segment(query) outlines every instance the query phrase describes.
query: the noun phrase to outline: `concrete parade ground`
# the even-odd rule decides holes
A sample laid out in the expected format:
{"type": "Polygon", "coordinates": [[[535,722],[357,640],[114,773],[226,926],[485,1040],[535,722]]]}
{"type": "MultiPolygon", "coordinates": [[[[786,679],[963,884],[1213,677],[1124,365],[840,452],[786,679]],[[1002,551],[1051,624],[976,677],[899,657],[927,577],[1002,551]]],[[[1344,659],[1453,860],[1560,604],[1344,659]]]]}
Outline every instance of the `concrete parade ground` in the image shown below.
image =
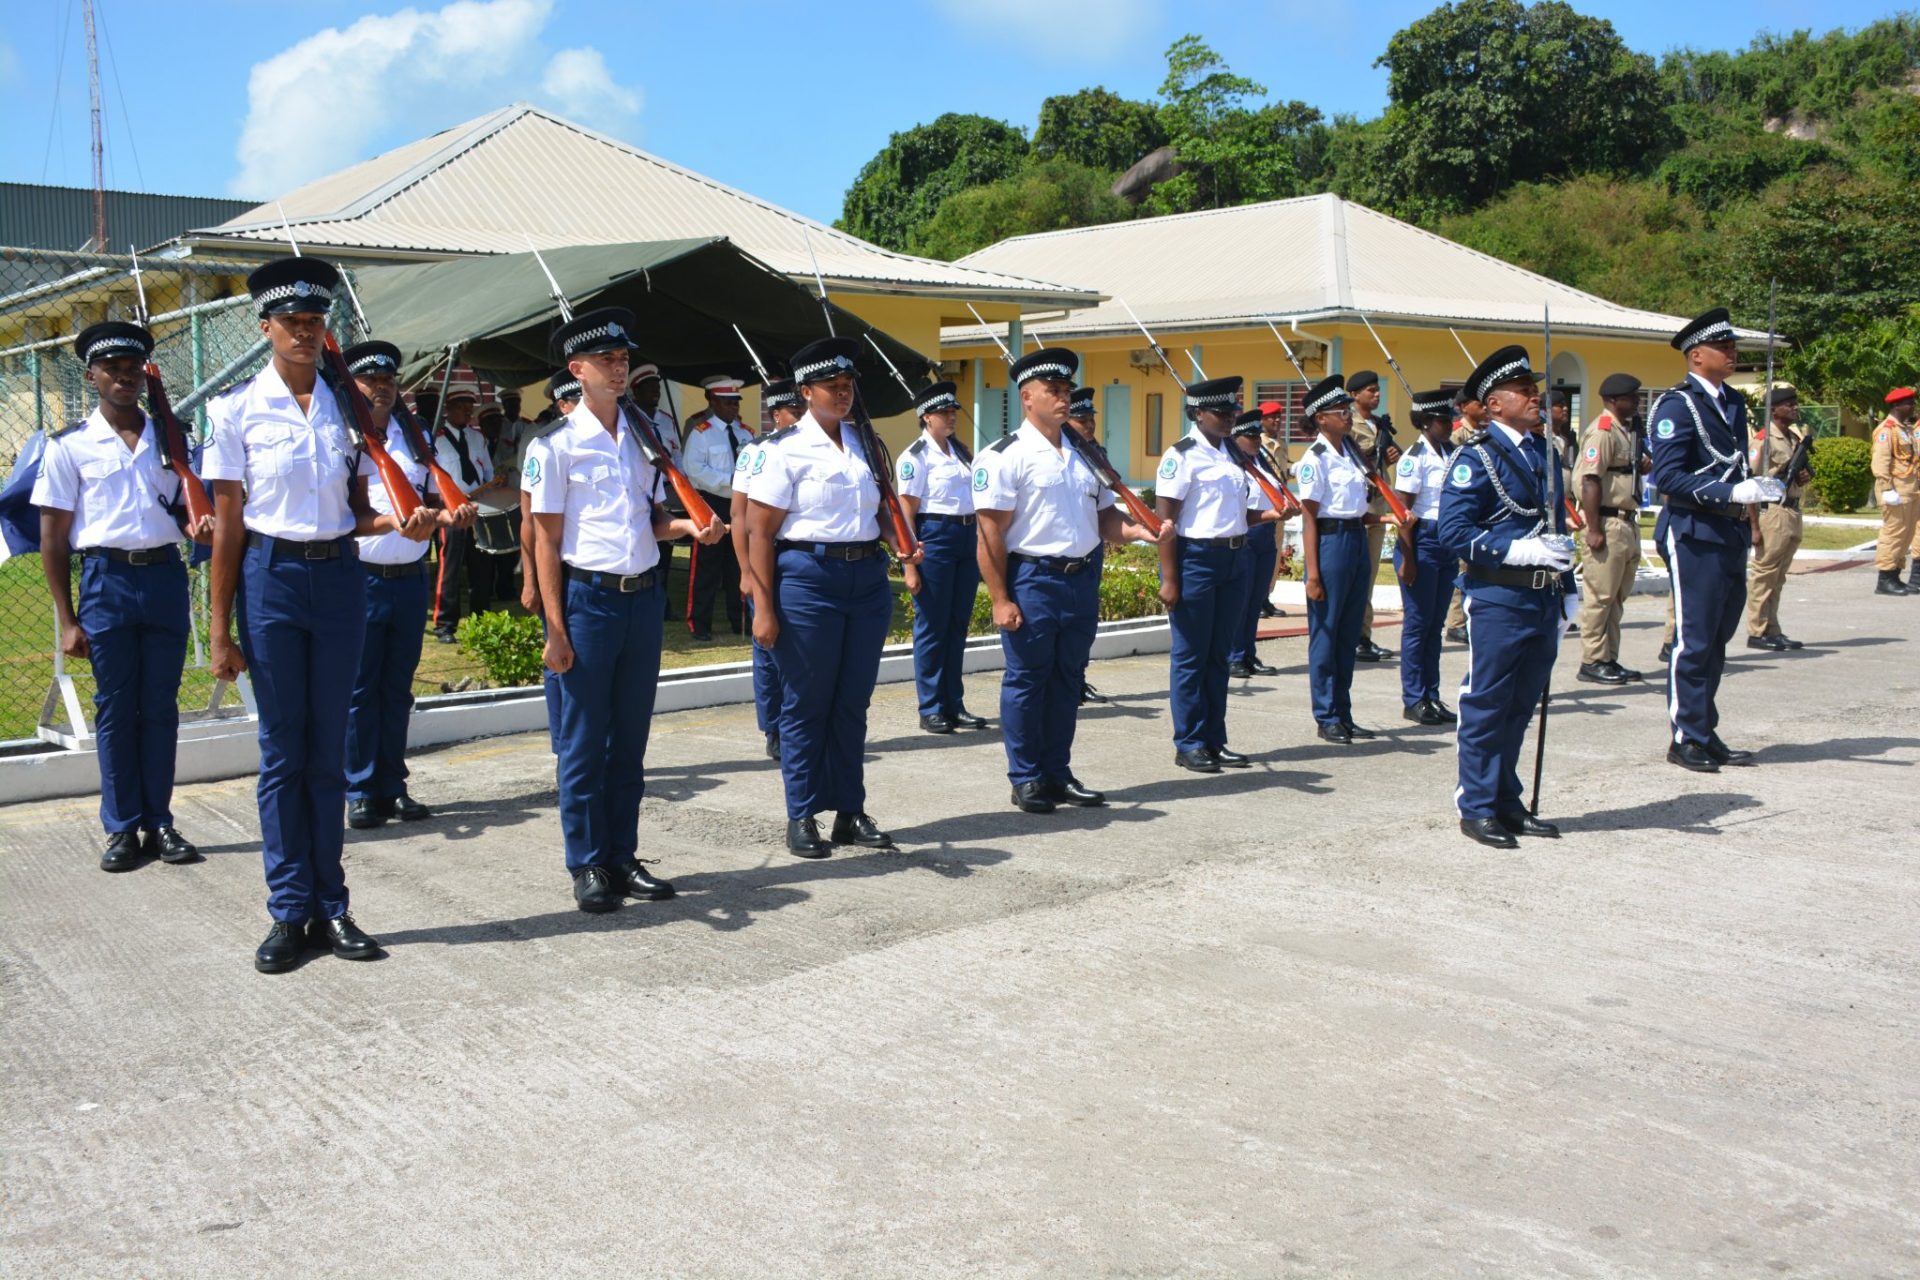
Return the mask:
{"type": "MultiPolygon", "coordinates": [[[[1662,687],[1576,684],[1577,641],[1561,649],[1542,809],[1567,835],[1498,854],[1457,833],[1452,734],[1401,721],[1397,667],[1360,665],[1355,712],[1381,739],[1345,749],[1319,742],[1307,711],[1303,637],[1262,646],[1282,676],[1234,684],[1229,733],[1256,768],[1207,778],[1173,768],[1165,656],[1100,662],[1090,676],[1115,702],[1083,713],[1074,766],[1110,805],[1029,817],[1011,808],[998,733],[921,734],[909,685],[882,687],[869,720],[868,806],[902,849],[800,862],[783,851],[781,785],[746,706],[664,715],[654,721],[641,851],[681,896],[595,918],[575,912],[560,853],[552,760],[539,733],[417,754],[411,787],[436,818],[347,837],[354,914],[391,952],[369,965],[319,955],[286,976],[256,975],[250,954],[267,927],[252,779],[182,787],[175,813],[207,861],[102,875],[94,802],[79,798],[0,810],[0,959],[6,1196],[0,1271],[23,1276],[645,1275],[1910,1276],[1920,1273],[1919,600],[1872,596],[1870,567],[1791,577],[1782,619],[1807,649],[1782,655],[1735,647],[1721,702],[1725,740],[1758,750],[1758,767],[1697,776],[1666,764],[1662,687]]],[[[1623,663],[1656,671],[1663,601],[1632,601],[1623,663]]],[[[995,715],[997,682],[972,678],[971,709],[995,715]]],[[[1466,651],[1447,647],[1444,684],[1457,685],[1466,651]]]]}

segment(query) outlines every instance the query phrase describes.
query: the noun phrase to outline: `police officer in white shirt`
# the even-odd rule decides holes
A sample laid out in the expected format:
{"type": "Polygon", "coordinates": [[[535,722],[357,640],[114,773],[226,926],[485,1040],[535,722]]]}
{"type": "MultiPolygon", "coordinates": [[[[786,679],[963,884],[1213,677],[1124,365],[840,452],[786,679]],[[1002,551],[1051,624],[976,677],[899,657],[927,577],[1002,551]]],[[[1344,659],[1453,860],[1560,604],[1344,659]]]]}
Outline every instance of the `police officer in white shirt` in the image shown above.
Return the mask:
{"type": "MultiPolygon", "coordinates": [[[[681,453],[683,471],[716,512],[729,511],[732,503],[733,477],[743,449],[752,442],[752,434],[740,420],[741,380],[728,376],[712,376],[702,381],[708,403],[707,411],[690,420],[681,453]]],[[[687,621],[695,641],[712,640],[711,618],[715,593],[722,593],[731,630],[737,635],[744,633],[740,587],[741,571],[731,538],[707,548],[694,547],[691,557],[687,603],[687,621]]]]}
{"type": "Polygon", "coordinates": [[[1278,519],[1264,495],[1253,484],[1228,438],[1238,409],[1242,378],[1227,377],[1197,382],[1185,388],[1185,404],[1194,428],[1164,453],[1155,482],[1157,515],[1175,528],[1175,538],[1160,543],[1160,599],[1168,608],[1171,623],[1170,684],[1176,766],[1200,773],[1218,773],[1222,767],[1249,768],[1248,756],[1228,749],[1225,723],[1230,651],[1246,602],[1249,560],[1245,552],[1249,525],[1278,519]]]}
{"type": "Polygon", "coordinates": [[[1350,403],[1340,375],[1332,375],[1308,389],[1303,407],[1319,434],[1297,465],[1298,494],[1304,511],[1302,541],[1308,602],[1310,686],[1313,712],[1320,738],[1340,745],[1376,735],[1353,723],[1350,692],[1356,652],[1373,583],[1374,567],[1368,560],[1367,527],[1381,519],[1369,511],[1369,482],[1365,462],[1348,438],[1352,423],[1350,403]]]}
{"type": "MultiPolygon", "coordinates": [[[[1013,362],[1009,373],[1024,412],[1021,427],[977,454],[973,479],[981,573],[990,595],[1006,661],[1002,683],[1001,720],[1014,805],[1029,813],[1051,813],[1059,802],[1089,807],[1104,804],[1104,795],[1081,784],[1071,770],[1071,751],[1086,668],[1098,623],[1098,577],[1091,569],[1102,542],[1156,541],[1150,531],[1125,519],[1077,444],[1063,436],[1078,357],[1064,348],[1041,348],[1013,362]]],[[[1171,526],[1163,526],[1162,538],[1173,537],[1171,526]]]]}
{"type": "MultiPolygon", "coordinates": [[[[818,340],[799,349],[792,358],[793,377],[809,407],[799,424],[774,434],[755,458],[749,484],[749,536],[756,644],[774,649],[784,691],[778,726],[787,811],[787,849],[798,857],[828,857],[834,843],[886,849],[894,843],[867,813],[863,763],[868,709],[893,608],[881,542],[880,492],[873,468],[885,461],[868,457],[848,416],[854,408],[856,342],[838,337],[818,340]],[[835,811],[829,841],[820,836],[816,814],[835,811]]],[[[917,563],[920,552],[893,548],[905,563],[917,563]]]]}
{"type": "Polygon", "coordinates": [[[1441,498],[1454,452],[1451,392],[1441,389],[1418,394],[1412,403],[1411,420],[1419,436],[1399,459],[1393,487],[1408,495],[1408,507],[1414,519],[1398,530],[1394,558],[1403,604],[1403,631],[1400,662],[1405,720],[1432,726],[1454,723],[1458,717],[1439,697],[1439,663],[1447,606],[1457,575],[1457,561],[1440,540],[1437,522],[1441,498]]]}
{"type": "Polygon", "coordinates": [[[381,949],[351,919],[341,856],[344,827],[346,715],[366,628],[366,581],[352,536],[397,531],[425,539],[437,524],[434,512],[421,507],[405,525],[370,508],[366,483],[373,466],[348,429],[346,409],[320,372],[336,268],[317,258],[285,258],[261,266],[247,282],[273,355],[265,369],[207,402],[211,428],[203,473],[215,490],[216,518],[210,576],[211,662],[215,677],[229,679],[249,670],[259,716],[260,769],[258,791],[271,930],[254,955],[256,970],[279,973],[299,964],[308,935],[345,959],[375,958],[381,949]],[[236,605],[241,628],[238,646],[231,632],[236,605]]]}
{"type": "Polygon", "coordinates": [[[637,861],[639,811],[645,788],[644,762],[660,664],[662,616],[658,539],[681,534],[709,544],[726,535],[726,525],[717,517],[703,530],[657,504],[663,478],[644,452],[638,431],[620,404],[627,377],[631,312],[616,306],[578,315],[553,334],[554,351],[581,385],[582,398],[568,417],[529,452],[523,481],[531,495],[539,579],[547,628],[544,660],[560,683],[557,771],[565,858],[579,909],[594,913],[613,911],[627,898],[672,898],[673,886],[648,874],[637,861]]]}
{"type": "MultiPolygon", "coordinates": [[[[179,477],[162,462],[160,429],[140,409],[145,363],[155,343],[145,327],[123,322],[106,322],[83,329],[73,347],[100,402],[89,417],[49,437],[30,499],[40,510],[40,541],[44,573],[53,597],[62,651],[69,657],[90,660],[95,680],[95,732],[101,780],[100,817],[108,840],[99,865],[108,872],[130,871],[148,854],[175,865],[200,860],[196,848],[173,826],[172,804],[179,714],[177,701],[189,630],[187,575],[179,553],[183,509],[179,477]],[[78,613],[71,599],[70,556],[75,549],[83,558],[78,613]]],[[[210,520],[193,531],[203,543],[211,532],[210,520]]]]}
{"type": "Polygon", "coordinates": [[[968,712],[963,702],[963,661],[979,580],[972,483],[973,457],[956,433],[958,406],[955,383],[942,381],[915,394],[914,407],[923,431],[896,461],[896,491],[921,542],[924,562],[906,569],[906,582],[914,597],[913,651],[920,726],[929,733],[948,734],[958,728],[983,729],[987,721],[968,712]]]}

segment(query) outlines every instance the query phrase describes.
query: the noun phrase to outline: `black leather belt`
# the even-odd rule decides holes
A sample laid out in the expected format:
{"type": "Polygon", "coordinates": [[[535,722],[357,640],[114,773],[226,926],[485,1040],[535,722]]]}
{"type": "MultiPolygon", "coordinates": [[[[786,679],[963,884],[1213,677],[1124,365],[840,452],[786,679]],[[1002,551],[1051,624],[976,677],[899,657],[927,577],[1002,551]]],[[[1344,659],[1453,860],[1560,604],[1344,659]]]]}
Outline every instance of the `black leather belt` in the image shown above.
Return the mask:
{"type": "Polygon", "coordinates": [[[649,570],[643,573],[631,575],[623,575],[600,571],[584,570],[563,562],[563,578],[569,581],[580,581],[597,588],[623,593],[634,593],[647,590],[654,586],[658,577],[657,570],[649,570]]]}
{"type": "Polygon", "coordinates": [[[1322,533],[1352,531],[1363,531],[1366,526],[1364,520],[1359,518],[1343,518],[1317,517],[1315,523],[1317,530],[1322,533]]]}
{"type": "Polygon", "coordinates": [[[407,562],[390,564],[362,561],[363,568],[372,576],[383,579],[393,579],[416,576],[424,572],[424,557],[407,562]]]}
{"type": "Polygon", "coordinates": [[[917,517],[917,521],[926,521],[952,523],[967,526],[973,526],[976,522],[976,515],[970,514],[921,512],[917,517]]]}
{"type": "Polygon", "coordinates": [[[1668,507],[1700,512],[1731,520],[1742,519],[1742,513],[1734,506],[1698,502],[1694,500],[1676,495],[1669,494],[1663,496],[1668,507]]]}
{"type": "Polygon", "coordinates": [[[327,540],[301,541],[274,537],[250,531],[247,536],[247,547],[268,550],[272,560],[295,559],[311,561],[333,560],[349,554],[352,547],[350,534],[327,540]]]}
{"type": "Polygon", "coordinates": [[[1513,568],[1467,564],[1464,570],[1470,578],[1496,585],[1513,586],[1536,590],[1556,589],[1560,586],[1563,571],[1546,568],[1513,568]]]}
{"type": "Polygon", "coordinates": [[[1236,548],[1244,546],[1248,538],[1244,535],[1238,535],[1210,538],[1199,538],[1180,535],[1178,541],[1198,546],[1236,548]]]}
{"type": "Polygon", "coordinates": [[[168,563],[176,563],[178,559],[178,548],[170,544],[158,547],[135,549],[126,549],[107,547],[93,547],[83,548],[80,553],[83,557],[102,558],[113,562],[137,566],[146,566],[168,563]]]}
{"type": "Polygon", "coordinates": [[[882,544],[878,541],[856,542],[809,542],[776,540],[776,551],[799,551],[829,559],[856,561],[880,554],[882,544]]]}
{"type": "Polygon", "coordinates": [[[1089,567],[1094,561],[1094,555],[1090,554],[1082,557],[1039,556],[1010,552],[1008,556],[1010,562],[1031,564],[1066,575],[1076,574],[1089,567]]]}
{"type": "Polygon", "coordinates": [[[1768,503],[1760,504],[1763,509],[1776,506],[1780,506],[1790,510],[1797,511],[1801,510],[1802,500],[1798,497],[1788,497],[1777,503],[1768,503]]]}
{"type": "Polygon", "coordinates": [[[1637,522],[1638,512],[1633,509],[1616,507],[1602,506],[1599,510],[1603,518],[1620,518],[1637,522]]]}

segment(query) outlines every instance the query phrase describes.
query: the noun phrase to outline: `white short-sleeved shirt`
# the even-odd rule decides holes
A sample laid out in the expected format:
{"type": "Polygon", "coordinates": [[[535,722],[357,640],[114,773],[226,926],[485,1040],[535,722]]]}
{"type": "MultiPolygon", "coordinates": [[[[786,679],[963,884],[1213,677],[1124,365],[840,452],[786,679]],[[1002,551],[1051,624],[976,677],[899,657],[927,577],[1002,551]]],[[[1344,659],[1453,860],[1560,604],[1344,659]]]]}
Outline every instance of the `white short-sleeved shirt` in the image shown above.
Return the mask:
{"type": "Polygon", "coordinates": [[[35,506],[73,512],[70,545],[75,549],[103,547],[125,550],[141,550],[179,543],[184,534],[167,505],[179,502],[179,478],[161,463],[153,420],[143,418],[143,432],[136,448],[130,450],[97,408],[81,425],[48,439],[29,501],[35,506]]]}
{"type": "Polygon", "coordinates": [[[623,410],[620,415],[618,439],[601,424],[583,400],[565,420],[529,450],[522,480],[534,513],[563,515],[561,558],[567,564],[582,570],[628,575],[646,573],[658,564],[659,552],[653,529],[654,500],[661,478],[641,452],[633,423],[623,410]]]}
{"type": "Polygon", "coordinates": [[[896,462],[896,491],[902,497],[911,496],[919,501],[920,512],[945,515],[969,515],[974,513],[971,462],[962,457],[957,441],[950,441],[945,449],[923,429],[922,436],[900,454],[896,462]]]}
{"type": "Polygon", "coordinates": [[[1437,521],[1441,498],[1453,449],[1436,449],[1424,436],[1403,452],[1396,469],[1394,489],[1411,496],[1410,512],[1418,520],[1437,521]]]}
{"type": "Polygon", "coordinates": [[[750,432],[738,422],[726,424],[715,415],[706,415],[691,428],[681,448],[681,466],[696,489],[704,493],[730,498],[739,455],[748,448],[753,438],[750,432]]]}
{"type": "Polygon", "coordinates": [[[752,462],[747,494],[752,500],[787,512],[776,537],[780,540],[828,543],[872,542],[880,537],[878,519],[879,487],[850,423],[841,423],[841,445],[835,445],[811,413],[794,426],[768,436],[752,462]]]}
{"type": "Polygon", "coordinates": [[[1064,434],[1057,449],[1033,423],[1024,421],[1014,433],[977,454],[972,484],[976,510],[1012,511],[1005,541],[1009,553],[1077,558],[1089,555],[1100,545],[1099,512],[1114,505],[1114,497],[1064,434]]]}
{"type": "Polygon", "coordinates": [[[328,540],[352,533],[356,521],[350,506],[351,479],[375,474],[371,460],[356,448],[347,429],[344,415],[324,381],[316,379],[306,413],[270,362],[260,373],[207,402],[212,434],[206,447],[202,474],[208,481],[239,480],[247,486],[243,522],[248,530],[272,537],[304,541],[328,540]]]}
{"type": "MultiPolygon", "coordinates": [[[[469,495],[494,478],[494,468],[489,448],[483,433],[473,427],[457,428],[445,423],[434,435],[434,450],[437,462],[469,495]],[[470,480],[460,458],[460,446],[464,446],[476,479],[470,480]],[[461,433],[457,446],[452,433],[458,429],[461,433]]],[[[498,496],[475,501],[483,512],[496,513],[506,509],[498,496]]]]}
{"type": "MultiPolygon", "coordinates": [[[[413,563],[426,554],[430,541],[409,539],[396,531],[356,537],[360,560],[367,562],[386,565],[413,563]]],[[[430,474],[426,465],[415,460],[403,428],[397,419],[389,415],[385,437],[387,451],[409,479],[418,494],[424,497],[430,485],[430,474]]],[[[391,499],[377,467],[368,482],[369,503],[377,514],[394,514],[391,499]]]]}
{"type": "Polygon", "coordinates": [[[1304,502],[1310,500],[1319,503],[1318,518],[1358,519],[1368,511],[1369,483],[1365,467],[1350,445],[1339,450],[1322,434],[1305,452],[1295,467],[1299,498],[1304,502]]]}
{"type": "Polygon", "coordinates": [[[1230,440],[1216,448],[1196,428],[1165,452],[1155,478],[1155,494],[1183,503],[1175,522],[1177,535],[1190,538],[1216,538],[1243,535],[1248,531],[1247,511],[1262,509],[1253,501],[1256,495],[1264,502],[1264,494],[1257,491],[1243,468],[1224,451],[1235,447],[1230,440]]]}

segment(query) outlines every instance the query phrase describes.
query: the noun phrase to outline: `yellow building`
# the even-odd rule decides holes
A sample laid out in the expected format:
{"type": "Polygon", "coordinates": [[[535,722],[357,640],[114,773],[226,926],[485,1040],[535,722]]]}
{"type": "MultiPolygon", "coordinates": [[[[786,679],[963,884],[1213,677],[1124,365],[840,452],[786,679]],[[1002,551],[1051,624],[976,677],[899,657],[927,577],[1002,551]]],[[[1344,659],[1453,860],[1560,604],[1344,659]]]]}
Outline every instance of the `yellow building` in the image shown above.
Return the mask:
{"type": "MultiPolygon", "coordinates": [[[[1307,438],[1297,412],[1306,383],[1290,364],[1276,328],[1311,379],[1370,368],[1382,376],[1383,410],[1405,427],[1408,398],[1388,367],[1384,342],[1415,391],[1461,385],[1475,361],[1508,342],[1523,342],[1537,362],[1542,356],[1544,318],[1552,316],[1552,382],[1573,400],[1576,421],[1593,416],[1598,383],[1612,372],[1629,372],[1654,391],[1680,380],[1685,366],[1667,341],[1686,319],[1618,306],[1329,194],[1014,238],[962,258],[958,266],[1066,282],[1108,298],[1096,308],[1028,314],[1017,324],[991,326],[1010,345],[1066,345],[1083,356],[1082,384],[1100,388],[1101,429],[1108,451],[1132,479],[1151,478],[1161,453],[1187,430],[1180,389],[1132,318],[1148,326],[1186,379],[1241,375],[1248,405],[1269,400],[1288,405],[1291,438],[1307,438]]],[[[991,335],[972,322],[944,330],[940,354],[979,422],[980,444],[1007,430],[1007,373],[991,335]]],[[[1742,330],[1742,343],[1764,344],[1765,335],[1742,330]]]]}

